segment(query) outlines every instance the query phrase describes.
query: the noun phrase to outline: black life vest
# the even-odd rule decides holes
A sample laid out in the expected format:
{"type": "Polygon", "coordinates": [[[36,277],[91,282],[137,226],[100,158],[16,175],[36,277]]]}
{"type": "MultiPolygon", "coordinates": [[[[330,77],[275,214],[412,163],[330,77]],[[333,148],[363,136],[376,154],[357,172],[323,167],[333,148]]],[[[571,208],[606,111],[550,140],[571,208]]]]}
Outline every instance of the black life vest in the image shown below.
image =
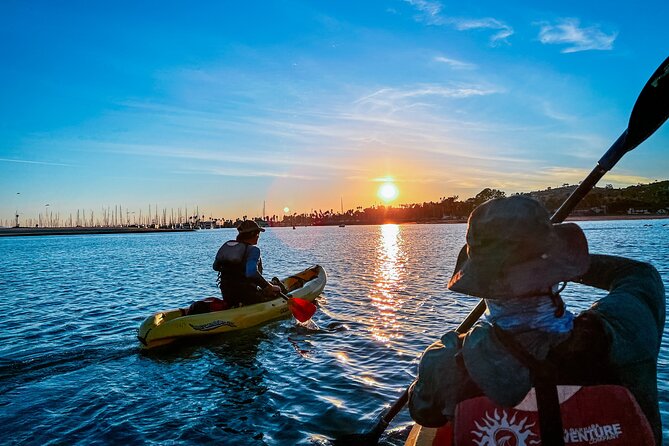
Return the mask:
{"type": "Polygon", "coordinates": [[[249,245],[246,243],[233,240],[229,240],[220,247],[216,255],[213,265],[213,269],[219,272],[221,282],[226,281],[230,281],[239,282],[245,280],[245,268],[247,257],[247,253],[249,245]]]}
{"type": "MultiPolygon", "coordinates": [[[[248,258],[250,245],[244,242],[240,242],[235,240],[230,240],[222,245],[218,251],[213,265],[213,269],[219,271],[218,282],[223,298],[228,302],[231,307],[235,307],[239,305],[245,305],[261,301],[258,284],[246,276],[246,265],[248,258]]],[[[262,274],[262,262],[260,259],[257,266],[258,271],[262,274]]]]}

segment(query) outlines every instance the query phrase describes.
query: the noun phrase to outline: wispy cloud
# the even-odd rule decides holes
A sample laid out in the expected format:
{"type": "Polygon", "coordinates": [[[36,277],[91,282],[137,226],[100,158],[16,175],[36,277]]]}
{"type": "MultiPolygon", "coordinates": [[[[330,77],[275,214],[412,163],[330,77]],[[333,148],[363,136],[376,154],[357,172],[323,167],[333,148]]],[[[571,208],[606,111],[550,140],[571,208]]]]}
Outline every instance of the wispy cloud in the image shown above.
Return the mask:
{"type": "Polygon", "coordinates": [[[486,29],[498,31],[490,37],[491,45],[496,46],[502,43],[508,43],[508,39],[514,32],[512,27],[501,21],[491,17],[481,18],[460,18],[442,15],[443,5],[439,2],[427,0],[404,0],[414,7],[420,13],[416,16],[416,20],[432,25],[445,26],[450,26],[459,31],[486,29]]]}
{"type": "Polygon", "coordinates": [[[437,62],[446,64],[455,69],[464,70],[475,69],[477,65],[442,56],[436,56],[433,60],[437,62]]]}
{"type": "Polygon", "coordinates": [[[418,10],[420,14],[416,19],[419,20],[424,21],[429,24],[440,25],[444,23],[444,19],[442,18],[440,14],[442,7],[441,3],[427,0],[404,0],[413,6],[418,10]]]}
{"type": "Polygon", "coordinates": [[[539,103],[539,107],[542,111],[544,115],[554,120],[564,122],[573,122],[579,118],[575,115],[571,115],[557,109],[556,106],[547,100],[541,100],[539,103]]]}
{"type": "Polygon", "coordinates": [[[0,158],[0,162],[22,163],[23,164],[32,164],[43,165],[54,166],[71,167],[75,167],[74,165],[61,163],[46,162],[40,161],[26,160],[16,159],[0,158]]]}
{"type": "Polygon", "coordinates": [[[237,167],[206,167],[184,168],[172,171],[176,174],[195,175],[208,175],[238,178],[261,178],[265,177],[270,178],[279,178],[297,180],[315,180],[322,179],[322,176],[307,175],[303,173],[288,172],[282,171],[260,169],[256,167],[241,168],[237,167]]]}
{"type": "Polygon", "coordinates": [[[497,33],[493,34],[490,39],[492,45],[497,45],[501,43],[508,43],[507,38],[513,34],[513,29],[504,23],[494,18],[483,18],[481,19],[450,19],[449,22],[458,30],[469,30],[484,29],[497,30],[497,33]]]}
{"type": "MultiPolygon", "coordinates": [[[[542,171],[550,178],[554,178],[554,184],[562,184],[567,183],[572,184],[576,184],[588,175],[589,171],[584,169],[559,167],[551,167],[542,171]]],[[[610,183],[620,187],[624,187],[634,185],[641,183],[649,183],[655,180],[646,176],[631,175],[623,173],[615,173],[613,172],[606,175],[600,186],[604,183],[610,183]]]]}
{"type": "Polygon", "coordinates": [[[171,174],[200,176],[205,175],[233,178],[265,178],[321,181],[326,178],[342,178],[345,174],[366,172],[366,168],[351,162],[349,158],[342,160],[342,153],[339,147],[335,145],[313,153],[300,144],[302,156],[295,156],[291,147],[290,151],[264,150],[251,148],[234,153],[213,145],[196,143],[192,146],[185,145],[151,144],[87,140],[78,142],[85,146],[88,152],[95,151],[110,154],[119,155],[127,160],[132,158],[139,160],[150,158],[158,158],[169,167],[165,170],[171,174]]]}
{"type": "Polygon", "coordinates": [[[612,50],[614,42],[617,36],[617,32],[607,34],[600,30],[598,26],[581,27],[579,19],[571,18],[559,19],[556,23],[540,23],[539,39],[542,43],[547,44],[568,45],[560,52],[565,53],[571,53],[589,50],[612,50]]]}
{"type": "Polygon", "coordinates": [[[442,85],[428,84],[425,84],[405,89],[393,88],[383,88],[369,95],[363,97],[354,102],[357,104],[368,105],[386,108],[391,111],[410,108],[420,105],[426,105],[428,104],[415,102],[416,100],[429,97],[447,99],[462,99],[470,97],[483,96],[499,93],[499,91],[493,88],[487,88],[479,86],[470,86],[448,87],[442,85]]]}

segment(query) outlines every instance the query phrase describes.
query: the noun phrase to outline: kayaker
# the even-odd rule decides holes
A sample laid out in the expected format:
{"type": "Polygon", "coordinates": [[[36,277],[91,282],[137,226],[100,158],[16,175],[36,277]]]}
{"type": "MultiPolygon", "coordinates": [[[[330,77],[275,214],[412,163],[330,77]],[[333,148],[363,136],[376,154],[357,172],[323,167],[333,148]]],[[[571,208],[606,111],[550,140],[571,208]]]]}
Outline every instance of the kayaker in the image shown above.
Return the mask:
{"type": "Polygon", "coordinates": [[[614,256],[589,254],[585,234],[575,223],[552,224],[548,213],[540,203],[526,196],[492,199],[474,210],[469,217],[466,242],[458,257],[454,273],[448,284],[449,290],[486,299],[487,311],[484,319],[462,336],[451,330],[425,351],[420,360],[417,380],[409,390],[409,407],[412,418],[423,427],[442,427],[456,444],[468,436],[479,444],[499,444],[481,440],[487,435],[516,436],[517,444],[537,444],[539,423],[546,436],[551,429],[557,439],[543,444],[579,443],[588,444],[623,438],[622,444],[662,444],[662,430],[658,404],[657,362],[665,320],[665,291],[657,270],[649,264],[614,256]],[[575,316],[566,307],[559,293],[569,280],[609,292],[588,309],[575,316]],[[537,411],[537,401],[527,394],[533,386],[538,390],[538,424],[533,428],[518,415],[506,410],[529,400],[537,411]],[[595,409],[587,413],[568,413],[569,395],[567,389],[595,409]],[[614,423],[594,422],[616,409],[625,419],[614,423]],[[628,395],[629,399],[611,400],[613,389],[628,395]],[[492,433],[494,425],[505,425],[505,434],[492,433]],[[525,429],[524,437],[512,429],[514,422],[525,429]],[[592,401],[595,390],[612,389],[592,401]],[[559,407],[555,384],[581,387],[560,387],[559,407]],[[622,435],[637,435],[636,440],[627,443],[622,435]],[[495,412],[480,409],[492,407],[499,409],[495,412]]]}
{"type": "Polygon", "coordinates": [[[261,232],[266,231],[253,220],[245,220],[237,227],[238,233],[236,240],[229,240],[221,246],[216,255],[213,265],[213,269],[219,272],[220,287],[223,298],[233,307],[261,302],[277,297],[281,291],[280,287],[269,282],[262,276],[263,269],[260,249],[256,246],[261,232]]]}

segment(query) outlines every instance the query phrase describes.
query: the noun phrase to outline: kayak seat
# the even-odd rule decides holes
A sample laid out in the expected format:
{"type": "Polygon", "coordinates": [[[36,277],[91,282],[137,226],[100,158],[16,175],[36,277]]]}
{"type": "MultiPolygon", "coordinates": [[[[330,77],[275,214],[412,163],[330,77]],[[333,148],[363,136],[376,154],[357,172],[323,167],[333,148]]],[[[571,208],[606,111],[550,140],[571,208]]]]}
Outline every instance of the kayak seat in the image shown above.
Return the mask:
{"type": "Polygon", "coordinates": [[[319,264],[308,269],[297,275],[293,275],[286,278],[284,282],[288,291],[287,292],[293,291],[300,288],[304,287],[305,283],[310,281],[318,277],[320,268],[319,264]]]}
{"type": "Polygon", "coordinates": [[[303,287],[306,282],[306,280],[299,276],[289,276],[286,280],[287,283],[289,283],[286,287],[288,292],[298,289],[302,287],[303,287]]]}

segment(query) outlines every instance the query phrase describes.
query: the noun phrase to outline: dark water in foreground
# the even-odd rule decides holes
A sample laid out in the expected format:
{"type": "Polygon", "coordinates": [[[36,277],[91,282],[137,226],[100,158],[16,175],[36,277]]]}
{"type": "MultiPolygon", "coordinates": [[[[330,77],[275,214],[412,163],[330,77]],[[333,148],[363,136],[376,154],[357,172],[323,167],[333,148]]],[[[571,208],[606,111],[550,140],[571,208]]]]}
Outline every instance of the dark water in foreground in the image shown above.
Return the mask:
{"type": "MultiPolygon", "coordinates": [[[[415,376],[418,354],[445,331],[454,328],[478,301],[457,296],[444,288],[464,239],[465,225],[389,225],[375,226],[272,228],[260,237],[267,277],[282,277],[319,262],[330,276],[312,327],[299,326],[290,318],[256,328],[151,355],[140,354],[134,332],[142,320],[155,311],[187,305],[194,299],[217,294],[211,262],[220,244],[235,234],[234,229],[178,234],[60,236],[0,238],[0,395],[0,443],[28,445],[59,444],[124,444],[327,445],[332,437],[367,428],[382,409],[396,399],[415,376]]],[[[582,222],[593,252],[616,254],[652,262],[660,271],[669,290],[669,220],[582,222]]],[[[660,393],[665,439],[669,439],[669,337],[665,331],[659,366],[660,393]]],[[[572,309],[583,309],[596,297],[586,288],[571,284],[563,294],[572,309]]],[[[411,422],[406,412],[400,413],[381,444],[401,445],[411,422]]]]}

